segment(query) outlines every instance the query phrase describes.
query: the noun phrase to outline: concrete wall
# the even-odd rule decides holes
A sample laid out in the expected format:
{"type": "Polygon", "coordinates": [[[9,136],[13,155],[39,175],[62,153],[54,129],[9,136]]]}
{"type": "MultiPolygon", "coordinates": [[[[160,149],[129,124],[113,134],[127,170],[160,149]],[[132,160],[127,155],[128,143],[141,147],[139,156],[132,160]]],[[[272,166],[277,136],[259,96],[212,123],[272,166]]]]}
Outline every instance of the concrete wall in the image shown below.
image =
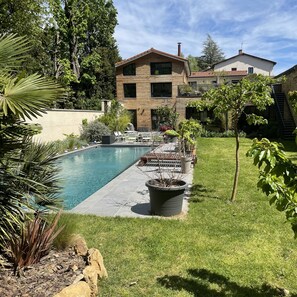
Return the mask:
{"type": "Polygon", "coordinates": [[[65,138],[64,134],[69,134],[73,133],[79,136],[82,122],[83,119],[87,119],[89,123],[90,122],[103,115],[103,112],[99,111],[73,110],[51,110],[47,111],[47,113],[40,117],[26,120],[27,123],[37,123],[41,125],[43,129],[41,134],[34,136],[36,140],[47,141],[61,140],[65,138]]]}

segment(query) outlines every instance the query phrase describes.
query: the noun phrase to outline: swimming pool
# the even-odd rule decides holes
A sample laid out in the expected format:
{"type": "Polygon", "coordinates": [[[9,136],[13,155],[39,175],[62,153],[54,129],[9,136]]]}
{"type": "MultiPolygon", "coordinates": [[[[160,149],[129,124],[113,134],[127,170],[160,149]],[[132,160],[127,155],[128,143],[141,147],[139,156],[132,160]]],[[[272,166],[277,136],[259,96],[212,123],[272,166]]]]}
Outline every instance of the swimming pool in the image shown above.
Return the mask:
{"type": "Polygon", "coordinates": [[[151,150],[151,147],[99,147],[89,149],[64,156],[58,159],[58,161],[61,167],[60,177],[63,182],[63,190],[60,197],[64,200],[64,209],[71,209],[77,205],[105,185],[120,173],[138,160],[142,155],[151,150]]]}

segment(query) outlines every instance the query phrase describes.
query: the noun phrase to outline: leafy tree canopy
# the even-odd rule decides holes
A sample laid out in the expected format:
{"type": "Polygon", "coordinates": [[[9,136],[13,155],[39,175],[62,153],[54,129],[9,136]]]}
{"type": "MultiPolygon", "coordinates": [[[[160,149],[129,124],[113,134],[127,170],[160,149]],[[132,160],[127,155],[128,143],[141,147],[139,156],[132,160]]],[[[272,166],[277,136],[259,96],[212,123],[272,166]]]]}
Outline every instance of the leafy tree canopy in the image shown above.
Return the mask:
{"type": "MultiPolygon", "coordinates": [[[[221,85],[217,88],[211,89],[203,95],[203,99],[189,103],[189,106],[195,107],[200,111],[204,109],[213,109],[215,115],[219,118],[223,117],[228,113],[231,115],[233,128],[235,133],[236,143],[236,166],[234,178],[234,182],[231,201],[235,200],[237,190],[239,173],[239,138],[238,123],[239,119],[244,112],[245,107],[249,104],[254,105],[259,110],[265,110],[267,106],[271,105],[275,102],[271,96],[271,89],[270,85],[274,82],[271,78],[260,75],[251,75],[244,78],[235,84],[231,83],[221,85]]],[[[267,120],[260,116],[253,114],[248,114],[247,117],[248,124],[263,124],[267,123],[267,120]]]]}
{"type": "Polygon", "coordinates": [[[221,61],[225,59],[224,53],[223,52],[218,45],[212,38],[208,33],[206,40],[203,42],[203,46],[202,55],[198,57],[194,57],[190,55],[188,57],[190,64],[190,66],[194,68],[193,69],[191,68],[192,71],[204,70],[211,67],[212,65],[221,61]]]}
{"type": "Polygon", "coordinates": [[[0,4],[0,34],[14,33],[20,36],[27,36],[31,47],[28,58],[22,65],[24,75],[38,72],[40,74],[55,78],[61,84],[68,89],[67,96],[62,100],[55,102],[55,107],[63,108],[92,109],[101,109],[100,99],[111,99],[115,97],[115,80],[114,65],[119,59],[118,49],[113,35],[117,20],[117,12],[111,0],[21,0],[3,0],[0,4]]]}

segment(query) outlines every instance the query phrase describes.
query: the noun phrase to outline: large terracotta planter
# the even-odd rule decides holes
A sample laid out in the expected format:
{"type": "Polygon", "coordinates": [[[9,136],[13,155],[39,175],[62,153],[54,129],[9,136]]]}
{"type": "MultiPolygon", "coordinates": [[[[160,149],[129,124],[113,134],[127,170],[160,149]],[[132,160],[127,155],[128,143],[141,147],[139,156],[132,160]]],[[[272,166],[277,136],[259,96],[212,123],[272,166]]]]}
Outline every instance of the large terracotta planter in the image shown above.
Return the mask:
{"type": "Polygon", "coordinates": [[[146,182],[146,186],[149,188],[150,202],[151,212],[153,215],[166,216],[166,217],[180,214],[182,210],[183,199],[185,190],[187,185],[185,181],[181,180],[175,180],[172,186],[168,187],[164,187],[160,186],[157,179],[151,179],[146,182]]]}

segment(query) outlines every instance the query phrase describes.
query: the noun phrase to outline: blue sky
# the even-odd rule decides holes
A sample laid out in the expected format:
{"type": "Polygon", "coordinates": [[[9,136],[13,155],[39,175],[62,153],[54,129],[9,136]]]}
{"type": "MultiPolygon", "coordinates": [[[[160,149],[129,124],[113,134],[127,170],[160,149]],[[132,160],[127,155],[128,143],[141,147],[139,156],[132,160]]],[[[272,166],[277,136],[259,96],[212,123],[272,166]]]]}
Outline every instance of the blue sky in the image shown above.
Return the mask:
{"type": "Polygon", "coordinates": [[[291,0],[113,0],[114,4],[118,12],[118,24],[115,34],[121,57],[125,59],[153,47],[153,48],[173,54],[177,54],[177,42],[182,42],[182,51],[185,57],[189,55],[200,56],[204,43],[208,33],[224,52],[226,58],[236,55],[241,47],[246,53],[277,62],[274,68],[274,76],[297,64],[297,0],[291,0]]]}

